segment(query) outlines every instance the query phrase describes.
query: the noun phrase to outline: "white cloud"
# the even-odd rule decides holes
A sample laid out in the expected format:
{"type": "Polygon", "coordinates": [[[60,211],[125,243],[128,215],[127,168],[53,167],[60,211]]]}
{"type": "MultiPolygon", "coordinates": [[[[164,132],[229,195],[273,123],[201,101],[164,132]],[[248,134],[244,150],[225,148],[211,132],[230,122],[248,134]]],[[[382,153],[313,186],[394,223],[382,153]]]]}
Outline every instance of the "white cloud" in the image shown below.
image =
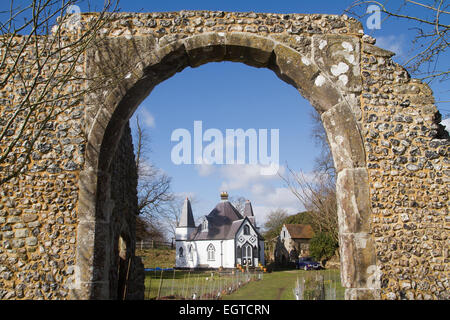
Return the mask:
{"type": "Polygon", "coordinates": [[[275,187],[272,192],[265,193],[261,194],[252,194],[252,204],[255,204],[254,209],[255,214],[257,218],[259,225],[263,225],[269,212],[278,209],[282,209],[286,210],[288,214],[295,214],[301,211],[303,207],[301,206],[299,201],[288,188],[282,187],[275,187]]]}
{"type": "Polygon", "coordinates": [[[445,127],[446,131],[450,133],[450,118],[448,118],[443,120],[442,119],[441,124],[446,127],[446,129],[445,127]]]}
{"type": "MultiPolygon", "coordinates": [[[[220,168],[221,175],[224,179],[221,188],[223,190],[235,190],[240,189],[249,188],[259,183],[263,183],[271,181],[280,181],[280,177],[277,175],[262,175],[261,173],[263,166],[257,165],[251,165],[247,164],[243,165],[233,164],[235,165],[225,165],[220,168]]],[[[279,167],[279,173],[282,174],[284,173],[284,167],[279,167]]]]}
{"type": "Polygon", "coordinates": [[[273,207],[285,208],[294,207],[298,207],[298,199],[294,195],[289,188],[283,187],[277,187],[274,192],[260,195],[260,202],[273,207]]]}
{"type": "Polygon", "coordinates": [[[196,193],[194,192],[176,192],[178,193],[174,193],[175,197],[183,199],[183,200],[187,198],[191,199],[195,199],[196,197],[196,193]]]}
{"type": "Polygon", "coordinates": [[[396,55],[400,56],[404,53],[403,52],[402,48],[404,47],[404,36],[402,35],[388,35],[390,36],[385,36],[377,37],[376,40],[376,45],[381,48],[384,49],[394,52],[396,55]]]}
{"type": "Polygon", "coordinates": [[[138,111],[138,115],[142,120],[144,124],[148,127],[153,128],[155,127],[155,119],[153,115],[148,111],[145,109],[143,109],[138,111]]]}
{"type": "MultiPolygon", "coordinates": [[[[265,223],[270,212],[278,209],[281,207],[273,206],[265,206],[253,205],[253,203],[252,203],[254,214],[255,212],[256,222],[258,227],[263,227],[265,223]]],[[[284,209],[290,215],[295,214],[302,211],[303,210],[299,210],[299,208],[295,207],[283,207],[280,209],[284,209]]]]}
{"type": "MultiPolygon", "coordinates": [[[[228,165],[220,168],[220,173],[224,180],[221,186],[221,190],[231,191],[235,190],[246,191],[253,205],[254,212],[259,226],[264,224],[267,216],[272,210],[281,209],[285,210],[290,214],[294,214],[300,211],[302,207],[299,201],[287,187],[280,187],[282,180],[278,175],[270,176],[261,175],[261,166],[257,165],[228,165]]],[[[280,174],[285,174],[285,167],[280,167],[280,174]]]]}
{"type": "MultiPolygon", "coordinates": [[[[245,194],[252,203],[258,226],[263,226],[267,216],[271,211],[278,209],[284,209],[290,214],[295,214],[303,210],[303,207],[289,188],[283,186],[283,181],[278,175],[270,176],[261,175],[261,165],[223,165],[219,166],[202,164],[196,166],[199,176],[211,176],[215,175],[218,179],[222,179],[222,183],[219,191],[227,191],[232,197],[233,195],[245,194]]],[[[280,174],[285,174],[287,168],[280,166],[280,174]]],[[[312,179],[313,174],[304,174],[307,180],[312,179]]]]}
{"type": "Polygon", "coordinates": [[[198,173],[201,177],[204,177],[209,176],[216,172],[214,165],[206,164],[202,164],[198,165],[195,165],[195,167],[198,173]]]}
{"type": "Polygon", "coordinates": [[[139,164],[139,169],[141,173],[145,174],[149,174],[154,171],[155,171],[156,168],[153,165],[148,159],[142,159],[139,164]]]}
{"type": "Polygon", "coordinates": [[[252,185],[250,189],[252,193],[252,194],[257,195],[261,195],[266,194],[274,189],[262,183],[257,183],[253,185],[252,185]]]}

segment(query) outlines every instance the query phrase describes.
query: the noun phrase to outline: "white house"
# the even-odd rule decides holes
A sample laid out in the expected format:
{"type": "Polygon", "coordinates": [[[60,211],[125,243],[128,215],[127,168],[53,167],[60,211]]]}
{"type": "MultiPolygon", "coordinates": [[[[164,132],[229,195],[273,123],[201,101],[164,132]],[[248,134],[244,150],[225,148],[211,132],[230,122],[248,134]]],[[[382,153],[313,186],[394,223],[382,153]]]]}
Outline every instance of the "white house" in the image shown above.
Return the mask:
{"type": "Polygon", "coordinates": [[[283,224],[277,243],[274,254],[275,259],[279,262],[284,264],[288,261],[295,261],[299,257],[304,257],[309,255],[309,244],[314,235],[314,232],[311,225],[305,224],[283,224]]]}
{"type": "Polygon", "coordinates": [[[185,200],[179,223],[176,229],[176,268],[235,268],[238,264],[251,267],[257,266],[261,263],[264,266],[264,241],[257,229],[252,207],[250,201],[246,202],[243,216],[228,200],[228,194],[222,191],[221,200],[209,214],[201,218],[201,219],[196,227],[189,199],[185,200]]]}

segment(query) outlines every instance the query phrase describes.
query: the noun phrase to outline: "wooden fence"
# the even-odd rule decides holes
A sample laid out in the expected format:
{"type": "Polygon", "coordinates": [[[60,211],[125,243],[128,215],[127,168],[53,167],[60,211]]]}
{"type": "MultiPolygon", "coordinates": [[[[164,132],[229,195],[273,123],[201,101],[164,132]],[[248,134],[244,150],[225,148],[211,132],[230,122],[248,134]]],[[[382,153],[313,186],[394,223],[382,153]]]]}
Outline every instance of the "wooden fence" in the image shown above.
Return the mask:
{"type": "Polygon", "coordinates": [[[175,249],[175,244],[172,240],[172,242],[168,242],[153,240],[141,240],[136,242],[136,248],[141,250],[148,249],[157,249],[155,248],[164,249],[175,249]]]}

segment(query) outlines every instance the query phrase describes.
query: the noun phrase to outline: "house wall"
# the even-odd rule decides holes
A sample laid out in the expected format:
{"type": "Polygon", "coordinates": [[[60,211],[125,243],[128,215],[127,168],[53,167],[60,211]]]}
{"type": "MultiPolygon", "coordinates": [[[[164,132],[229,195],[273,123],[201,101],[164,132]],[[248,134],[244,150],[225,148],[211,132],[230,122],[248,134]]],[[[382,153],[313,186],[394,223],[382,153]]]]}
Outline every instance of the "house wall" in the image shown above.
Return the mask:
{"type": "Polygon", "coordinates": [[[283,243],[284,239],[289,239],[291,238],[289,233],[286,227],[285,226],[284,224],[280,232],[280,239],[283,243]]]}
{"type": "Polygon", "coordinates": [[[176,240],[187,240],[192,234],[192,233],[196,231],[196,228],[184,227],[177,227],[176,230],[176,240]]]}
{"type": "Polygon", "coordinates": [[[284,224],[280,232],[280,237],[281,245],[283,245],[287,253],[291,260],[296,259],[298,254],[300,256],[305,256],[309,255],[309,243],[310,239],[293,239],[284,224]],[[293,252],[294,249],[297,253],[293,252]]]}
{"type": "MultiPolygon", "coordinates": [[[[239,246],[241,247],[248,242],[249,243],[254,247],[256,246],[258,248],[259,243],[258,242],[258,235],[255,230],[252,224],[247,220],[241,225],[241,226],[239,230],[237,232],[235,237],[236,241],[236,249],[238,245],[239,246]],[[250,227],[250,230],[249,235],[245,235],[244,232],[244,228],[246,225],[250,227]]],[[[253,255],[253,259],[252,266],[258,266],[260,259],[259,255],[257,254],[257,256],[253,255]]],[[[239,258],[237,258],[237,263],[242,265],[243,261],[239,258]]],[[[264,251],[262,246],[262,252],[264,251]]]]}
{"type": "Polygon", "coordinates": [[[259,262],[263,265],[265,265],[264,247],[264,240],[260,240],[259,243],[259,247],[261,248],[260,251],[259,262]]]}
{"type": "Polygon", "coordinates": [[[296,249],[296,245],[294,240],[292,239],[290,234],[284,224],[280,232],[280,240],[288,252],[291,252],[291,250],[296,249]]]}
{"type": "Polygon", "coordinates": [[[221,267],[226,268],[235,268],[235,263],[234,240],[203,240],[199,241],[176,241],[176,268],[217,268],[221,267]],[[215,255],[214,260],[208,260],[208,247],[211,243],[215,248],[215,255]],[[192,255],[192,261],[187,257],[189,244],[193,246],[192,255]],[[179,256],[179,247],[183,247],[183,257],[179,256]]]}
{"type": "Polygon", "coordinates": [[[296,240],[291,240],[292,242],[292,246],[295,246],[300,257],[301,256],[309,256],[309,250],[310,244],[309,246],[310,240],[311,239],[294,239],[296,240]]]}

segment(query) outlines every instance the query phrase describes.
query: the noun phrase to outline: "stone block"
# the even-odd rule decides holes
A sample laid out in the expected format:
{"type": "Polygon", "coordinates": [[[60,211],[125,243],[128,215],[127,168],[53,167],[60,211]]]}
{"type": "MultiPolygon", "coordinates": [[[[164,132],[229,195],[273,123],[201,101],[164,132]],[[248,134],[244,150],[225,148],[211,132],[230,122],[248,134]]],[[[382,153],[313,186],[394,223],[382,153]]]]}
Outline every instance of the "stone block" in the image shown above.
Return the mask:
{"type": "Polygon", "coordinates": [[[362,45],[362,49],[364,53],[366,53],[381,57],[390,58],[396,54],[392,52],[378,47],[374,45],[366,43],[363,43],[362,45]]]}
{"type": "Polygon", "coordinates": [[[360,65],[360,43],[358,37],[342,35],[315,35],[313,38],[313,53],[314,61],[322,72],[337,86],[342,90],[352,92],[361,92],[362,88],[362,81],[360,65]]]}
{"type": "Polygon", "coordinates": [[[346,289],[345,290],[345,300],[380,300],[381,298],[380,290],[378,289],[368,289],[352,288],[348,288],[346,289]]]}
{"type": "Polygon", "coordinates": [[[25,238],[27,237],[29,233],[28,229],[17,229],[15,232],[15,237],[18,238],[25,238]]]}
{"type": "Polygon", "coordinates": [[[369,232],[369,222],[371,213],[370,206],[370,201],[369,180],[368,173],[366,168],[357,168],[353,169],[344,169],[338,173],[336,184],[336,193],[338,204],[338,209],[339,231],[345,233],[350,233],[369,232]]]}
{"type": "Polygon", "coordinates": [[[286,46],[281,45],[277,45],[274,50],[275,58],[269,68],[273,70],[281,79],[297,88],[304,98],[306,98],[316,109],[320,113],[327,110],[341,101],[341,96],[328,79],[324,77],[319,69],[311,60],[292,49],[286,46]]]}
{"type": "Polygon", "coordinates": [[[359,128],[351,110],[345,103],[339,103],[321,115],[323,125],[325,129],[333,156],[336,171],[339,172],[345,168],[365,168],[365,151],[359,128]]]}
{"type": "Polygon", "coordinates": [[[371,288],[376,289],[380,288],[380,271],[376,264],[376,259],[374,242],[370,234],[364,233],[341,233],[339,236],[339,245],[341,264],[341,281],[343,286],[347,288],[371,288]]]}
{"type": "Polygon", "coordinates": [[[226,40],[224,36],[221,36],[217,33],[207,33],[205,34],[197,35],[184,39],[183,41],[188,58],[190,67],[197,67],[204,64],[208,62],[219,61],[223,61],[226,52],[225,41],[226,40]]]}
{"type": "Polygon", "coordinates": [[[247,33],[234,32],[225,34],[226,40],[226,51],[225,60],[230,61],[239,61],[251,66],[259,67],[263,67],[267,66],[272,55],[275,45],[274,41],[265,37],[254,35],[247,33]]]}
{"type": "Polygon", "coordinates": [[[35,214],[23,214],[22,217],[23,222],[27,223],[32,222],[38,219],[38,216],[35,214]]]}

